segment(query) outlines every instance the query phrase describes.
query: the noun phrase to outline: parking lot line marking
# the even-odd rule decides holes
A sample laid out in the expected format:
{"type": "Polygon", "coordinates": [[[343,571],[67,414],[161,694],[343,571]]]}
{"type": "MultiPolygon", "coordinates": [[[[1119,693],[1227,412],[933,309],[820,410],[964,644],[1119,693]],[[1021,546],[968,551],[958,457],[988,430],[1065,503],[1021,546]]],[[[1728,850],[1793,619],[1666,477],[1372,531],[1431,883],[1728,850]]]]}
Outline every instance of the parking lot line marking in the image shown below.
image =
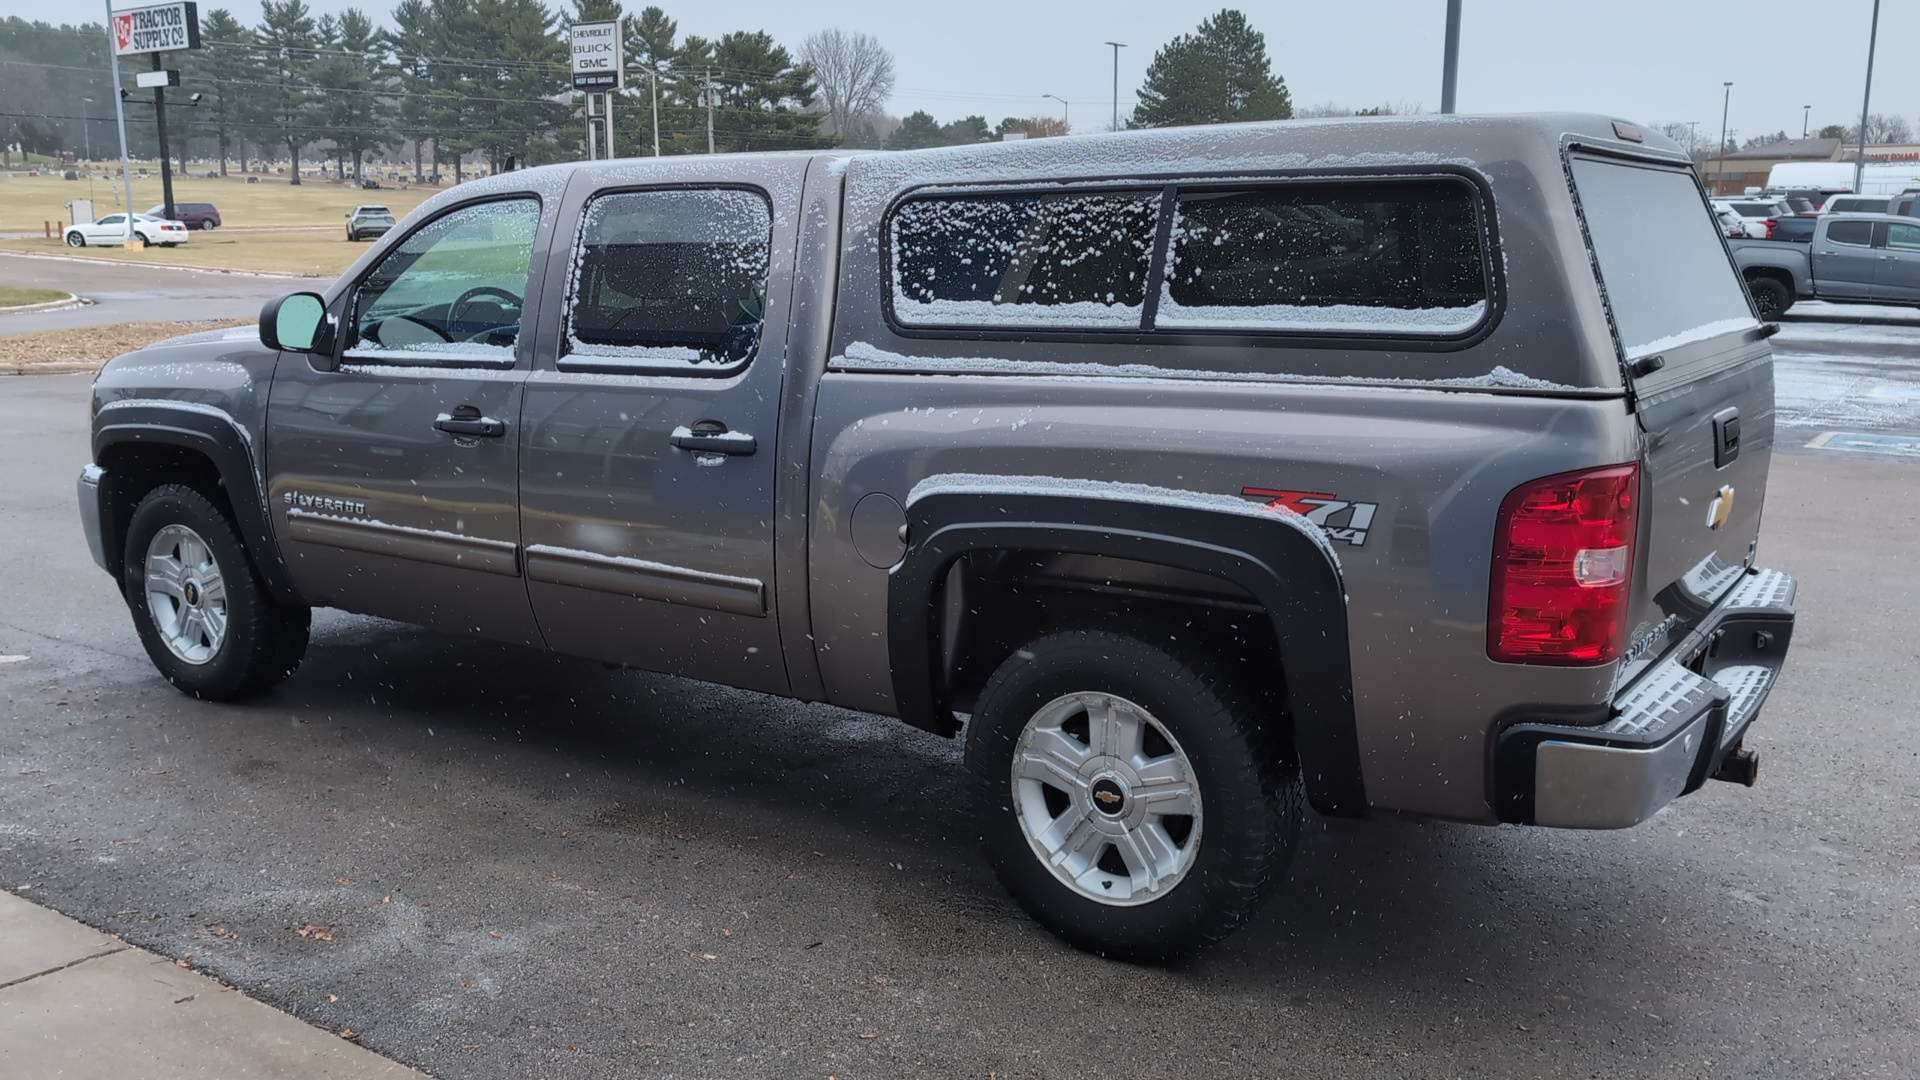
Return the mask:
{"type": "Polygon", "coordinates": [[[1805,445],[1809,448],[1920,457],[1920,436],[1829,431],[1820,435],[1805,445]]]}

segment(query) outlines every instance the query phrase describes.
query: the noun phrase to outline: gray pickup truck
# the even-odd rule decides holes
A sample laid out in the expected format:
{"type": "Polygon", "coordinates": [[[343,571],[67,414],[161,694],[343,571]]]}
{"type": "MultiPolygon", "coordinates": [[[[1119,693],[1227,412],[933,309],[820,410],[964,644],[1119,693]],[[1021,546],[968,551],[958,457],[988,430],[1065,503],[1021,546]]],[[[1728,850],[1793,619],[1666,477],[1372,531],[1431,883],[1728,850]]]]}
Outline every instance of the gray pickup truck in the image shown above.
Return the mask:
{"type": "Polygon", "coordinates": [[[78,482],[87,542],[124,594],[152,662],[179,689],[216,700],[264,691],[297,667],[316,605],[885,715],[964,741],[984,860],[1039,922],[1074,943],[1115,956],[1160,959],[1221,939],[1286,866],[1305,812],[1586,828],[1628,828],[1712,779],[1752,783],[1758,763],[1747,734],[1781,667],[1794,625],[1794,580],[1755,563],[1774,425],[1771,349],[1683,152],[1603,116],[1549,116],[1282,123],[1051,139],[905,153],[696,156],[565,165],[498,175],[435,196],[325,291],[275,300],[253,329],[182,337],[115,359],[93,387],[93,460],[78,482]]]}
{"type": "Polygon", "coordinates": [[[1787,311],[1796,301],[1813,299],[1887,305],[1920,306],[1920,223],[1909,217],[1881,214],[1835,214],[1820,218],[1809,243],[1735,239],[1728,242],[1761,317],[1771,319],[1787,311]]]}

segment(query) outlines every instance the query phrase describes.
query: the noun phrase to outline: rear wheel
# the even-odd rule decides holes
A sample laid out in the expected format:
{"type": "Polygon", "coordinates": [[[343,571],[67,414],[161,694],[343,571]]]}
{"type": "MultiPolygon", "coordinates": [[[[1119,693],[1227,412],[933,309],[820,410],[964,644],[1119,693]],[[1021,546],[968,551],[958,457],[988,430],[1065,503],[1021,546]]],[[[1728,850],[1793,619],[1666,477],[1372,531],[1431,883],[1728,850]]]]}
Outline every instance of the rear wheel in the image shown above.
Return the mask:
{"type": "Polygon", "coordinates": [[[1770,320],[1778,317],[1792,306],[1795,298],[1786,285],[1775,278],[1761,276],[1748,280],[1748,286],[1761,320],[1770,320]]]}
{"type": "Polygon", "coordinates": [[[307,645],[310,609],[277,604],[267,593],[226,514],[201,492],[181,485],[165,485],[149,493],[135,509],[126,538],[122,589],[145,649],[159,672],[178,688],[201,699],[228,700],[253,694],[287,677],[298,666],[307,645]]]}
{"type": "Polygon", "coordinates": [[[211,231],[216,228],[216,223],[211,219],[203,219],[200,223],[199,228],[203,231],[211,231]]]}
{"type": "Polygon", "coordinates": [[[1221,673],[1138,640],[1111,633],[1084,631],[1047,635],[1016,651],[991,677],[968,724],[967,761],[987,858],[1009,891],[1039,923],[1076,946],[1127,961],[1168,960],[1221,940],[1246,919],[1291,853],[1303,813],[1300,775],[1254,697],[1221,673]]]}

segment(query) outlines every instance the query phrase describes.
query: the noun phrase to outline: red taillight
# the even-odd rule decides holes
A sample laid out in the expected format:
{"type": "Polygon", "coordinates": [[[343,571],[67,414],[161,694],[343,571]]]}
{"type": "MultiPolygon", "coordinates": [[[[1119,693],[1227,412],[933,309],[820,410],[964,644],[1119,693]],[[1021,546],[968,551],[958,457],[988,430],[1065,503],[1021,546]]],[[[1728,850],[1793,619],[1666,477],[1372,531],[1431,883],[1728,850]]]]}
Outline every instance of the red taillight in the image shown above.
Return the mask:
{"type": "Polygon", "coordinates": [[[1493,549],[1488,636],[1488,656],[1497,661],[1541,664],[1582,665],[1606,663],[1619,655],[1625,630],[1638,507],[1638,465],[1628,464],[1553,476],[1527,483],[1511,492],[1500,506],[1493,549]]]}

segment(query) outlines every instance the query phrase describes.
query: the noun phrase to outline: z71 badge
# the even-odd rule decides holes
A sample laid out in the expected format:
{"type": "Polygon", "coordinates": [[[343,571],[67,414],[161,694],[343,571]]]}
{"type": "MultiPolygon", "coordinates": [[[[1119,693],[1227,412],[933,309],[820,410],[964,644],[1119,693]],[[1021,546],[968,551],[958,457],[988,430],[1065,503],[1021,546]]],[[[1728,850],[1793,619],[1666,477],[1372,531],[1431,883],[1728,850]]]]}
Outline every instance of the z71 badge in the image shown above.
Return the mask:
{"type": "Polygon", "coordinates": [[[1326,493],[1246,487],[1241,492],[1243,497],[1262,501],[1267,507],[1290,510],[1303,516],[1326,531],[1330,538],[1345,541],[1356,547],[1364,544],[1378,507],[1376,503],[1348,501],[1326,493]]]}

